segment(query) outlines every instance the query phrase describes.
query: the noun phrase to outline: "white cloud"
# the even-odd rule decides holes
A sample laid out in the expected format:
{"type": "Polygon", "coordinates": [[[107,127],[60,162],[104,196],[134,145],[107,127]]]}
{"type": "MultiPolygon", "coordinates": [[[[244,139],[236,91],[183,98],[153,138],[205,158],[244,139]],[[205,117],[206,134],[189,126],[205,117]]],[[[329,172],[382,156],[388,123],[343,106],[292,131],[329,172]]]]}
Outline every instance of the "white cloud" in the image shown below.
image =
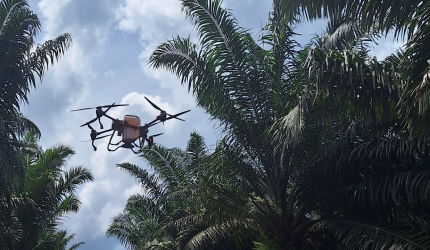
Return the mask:
{"type": "Polygon", "coordinates": [[[126,188],[123,193],[123,197],[127,199],[131,196],[139,193],[142,193],[142,189],[140,185],[141,184],[136,184],[129,188],[126,188]]]}
{"type": "Polygon", "coordinates": [[[183,22],[183,15],[180,10],[178,0],[148,0],[144,1],[138,0],[126,0],[124,5],[116,11],[116,16],[119,21],[119,28],[126,31],[146,31],[141,35],[150,37],[152,34],[156,35],[162,32],[159,26],[168,26],[172,27],[176,26],[179,22],[183,22]]]}
{"type": "Polygon", "coordinates": [[[376,56],[377,60],[381,61],[385,59],[388,56],[392,54],[397,50],[402,47],[406,44],[406,41],[400,40],[395,40],[394,37],[393,33],[391,33],[385,38],[379,40],[381,41],[378,41],[378,45],[372,46],[374,47],[370,52],[370,54],[376,56]]]}
{"type": "Polygon", "coordinates": [[[106,230],[107,230],[110,223],[110,220],[107,218],[111,218],[119,213],[123,211],[123,206],[122,206],[118,204],[114,204],[110,202],[107,202],[102,208],[99,215],[98,215],[96,220],[98,224],[98,231],[95,231],[93,237],[102,236],[106,234],[106,230]]]}
{"type": "Polygon", "coordinates": [[[164,42],[169,38],[178,35],[186,38],[189,34],[193,35],[192,28],[186,19],[184,13],[181,12],[181,8],[178,0],[166,0],[162,1],[156,0],[149,0],[145,1],[135,0],[126,0],[126,3],[116,12],[119,23],[119,29],[130,32],[138,32],[142,46],[142,51],[138,56],[142,69],[145,74],[158,81],[160,86],[164,89],[170,90],[173,95],[175,103],[191,106],[194,102],[192,96],[188,94],[186,89],[180,85],[178,79],[170,72],[163,70],[159,70],[149,69],[147,63],[154,48],[164,42]]]}
{"type": "MultiPolygon", "coordinates": [[[[191,108],[195,106],[195,102],[193,97],[191,93],[192,93],[192,88],[190,93],[188,93],[188,85],[181,85],[179,79],[173,73],[168,71],[164,69],[154,69],[142,66],[144,72],[147,75],[158,81],[161,88],[172,91],[174,102],[181,105],[185,107],[191,108]]],[[[141,60],[144,60],[141,54],[141,60]]]]}
{"type": "Polygon", "coordinates": [[[115,72],[112,70],[108,70],[110,71],[105,71],[103,74],[104,77],[111,77],[115,76],[115,72]]]}
{"type": "Polygon", "coordinates": [[[60,16],[65,7],[72,0],[41,0],[38,4],[39,11],[46,19],[43,25],[44,29],[44,40],[51,39],[57,35],[52,33],[61,28],[58,21],[56,21],[56,17],[60,16]]]}

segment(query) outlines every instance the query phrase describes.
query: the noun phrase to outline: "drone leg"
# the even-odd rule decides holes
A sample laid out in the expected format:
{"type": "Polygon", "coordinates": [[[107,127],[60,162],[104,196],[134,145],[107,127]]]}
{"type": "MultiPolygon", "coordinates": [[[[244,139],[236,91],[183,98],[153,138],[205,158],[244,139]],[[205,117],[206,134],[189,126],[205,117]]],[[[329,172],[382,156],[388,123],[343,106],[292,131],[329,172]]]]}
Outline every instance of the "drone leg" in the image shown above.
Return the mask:
{"type": "Polygon", "coordinates": [[[112,145],[119,145],[122,141],[117,142],[119,143],[109,143],[112,145]]]}
{"type": "Polygon", "coordinates": [[[113,150],[108,147],[108,151],[112,151],[111,152],[115,151],[120,147],[122,146],[119,146],[114,149],[113,150]]]}
{"type": "Polygon", "coordinates": [[[97,148],[94,144],[94,140],[92,140],[92,144],[94,151],[97,151],[97,148]]]}
{"type": "Polygon", "coordinates": [[[144,145],[145,140],[142,138],[143,139],[139,138],[140,149],[141,148],[142,149],[144,145]]]}
{"type": "MultiPolygon", "coordinates": [[[[116,145],[111,143],[113,137],[115,133],[115,130],[113,130],[113,131],[110,138],[108,143],[107,146],[107,150],[110,151],[115,151],[120,147],[117,147],[117,148],[113,150],[108,147],[111,145],[116,145]]],[[[117,145],[120,143],[116,144],[117,145]]]]}
{"type": "Polygon", "coordinates": [[[99,117],[98,120],[100,125],[100,129],[103,129],[103,126],[99,117]]]}
{"type": "Polygon", "coordinates": [[[139,154],[139,150],[138,152],[135,151],[131,148],[130,148],[133,153],[135,154],[139,154]]]}

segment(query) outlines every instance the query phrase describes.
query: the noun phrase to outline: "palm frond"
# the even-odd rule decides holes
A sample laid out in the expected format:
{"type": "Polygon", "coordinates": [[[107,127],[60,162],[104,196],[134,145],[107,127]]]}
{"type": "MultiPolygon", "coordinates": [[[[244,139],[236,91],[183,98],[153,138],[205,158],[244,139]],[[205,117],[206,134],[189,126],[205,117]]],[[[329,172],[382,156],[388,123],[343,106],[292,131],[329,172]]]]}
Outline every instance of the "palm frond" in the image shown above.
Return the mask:
{"type": "Polygon", "coordinates": [[[163,196],[164,192],[163,188],[158,182],[158,178],[154,175],[150,175],[146,170],[142,169],[137,166],[133,164],[127,163],[123,163],[121,164],[117,164],[117,168],[118,167],[122,170],[127,172],[138,180],[144,188],[145,188],[149,195],[154,198],[163,196]]]}
{"type": "Polygon", "coordinates": [[[208,150],[207,149],[204,140],[204,138],[200,135],[196,133],[191,133],[190,138],[187,145],[187,153],[191,158],[191,162],[190,167],[195,171],[199,171],[200,166],[203,162],[208,150]]]}
{"type": "Polygon", "coordinates": [[[177,149],[167,149],[161,146],[155,145],[152,150],[144,151],[143,156],[148,162],[157,172],[159,176],[164,182],[167,186],[168,189],[172,189],[188,181],[188,175],[185,166],[181,165],[182,161],[178,161],[178,153],[174,153],[181,150],[177,149]]]}
{"type": "Polygon", "coordinates": [[[357,249],[355,248],[364,249],[364,248],[371,249],[380,249],[384,248],[395,249],[427,249],[430,242],[430,235],[424,230],[420,230],[419,228],[399,230],[400,229],[394,230],[393,228],[381,226],[373,225],[369,223],[361,223],[339,219],[332,222],[333,224],[342,225],[334,230],[337,238],[341,240],[342,244],[348,249],[357,249]]]}
{"type": "MultiPolygon", "coordinates": [[[[50,63],[52,64],[60,58],[72,44],[72,38],[71,34],[66,33],[61,35],[53,40],[49,40],[38,46],[33,53],[32,51],[27,60],[28,67],[31,71],[36,73],[39,77],[41,79],[44,73],[48,68],[50,63]]],[[[29,82],[34,82],[33,74],[29,74],[28,77],[29,82]]]]}
{"type": "Polygon", "coordinates": [[[234,238],[240,242],[240,239],[246,235],[253,231],[255,225],[252,220],[241,220],[233,219],[224,222],[220,224],[216,224],[205,229],[201,231],[192,237],[184,247],[185,250],[190,249],[200,249],[205,246],[209,246],[214,243],[216,244],[226,239],[234,238]],[[233,238],[232,232],[237,235],[233,238]],[[231,229],[235,228],[235,230],[231,229]]]}

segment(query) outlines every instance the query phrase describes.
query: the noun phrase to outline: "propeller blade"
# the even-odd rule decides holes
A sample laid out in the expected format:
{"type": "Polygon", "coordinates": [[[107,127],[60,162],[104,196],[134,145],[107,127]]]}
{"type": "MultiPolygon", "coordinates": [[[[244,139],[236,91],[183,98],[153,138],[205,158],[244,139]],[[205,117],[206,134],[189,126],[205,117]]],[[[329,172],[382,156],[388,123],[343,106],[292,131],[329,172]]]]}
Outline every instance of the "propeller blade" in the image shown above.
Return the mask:
{"type": "Polygon", "coordinates": [[[149,98],[144,97],[154,108],[160,111],[162,111],[162,109],[160,108],[148,99],[149,98]]]}
{"type": "MultiPolygon", "coordinates": [[[[182,121],[186,121],[180,118],[175,117],[175,119],[181,120],[182,121]]],[[[172,116],[174,115],[167,114],[167,115],[172,116]]]]}
{"type": "Polygon", "coordinates": [[[85,110],[92,109],[94,108],[83,108],[81,109],[71,110],[71,112],[85,110]]]}
{"type": "Polygon", "coordinates": [[[97,117],[93,119],[86,123],[80,126],[82,127],[90,124],[91,123],[92,123],[98,119],[97,117]]]}
{"type": "Polygon", "coordinates": [[[164,134],[162,133],[158,133],[160,134],[151,135],[150,137],[154,137],[164,134]]]}
{"type": "Polygon", "coordinates": [[[73,110],[70,112],[79,111],[91,109],[108,108],[122,106],[129,106],[129,104],[114,104],[110,105],[106,105],[94,107],[89,108],[85,108],[73,110]]]}
{"type": "Polygon", "coordinates": [[[114,104],[110,105],[98,106],[97,109],[98,107],[105,108],[115,107],[124,106],[129,106],[129,104],[114,104]]]}
{"type": "Polygon", "coordinates": [[[112,105],[115,105],[115,101],[113,104],[104,111],[105,113],[109,111],[112,107],[116,107],[112,105]]]}
{"type": "Polygon", "coordinates": [[[178,119],[177,116],[184,114],[191,111],[192,110],[186,110],[188,111],[184,111],[177,114],[171,116],[166,119],[167,120],[175,118],[178,119]]]}

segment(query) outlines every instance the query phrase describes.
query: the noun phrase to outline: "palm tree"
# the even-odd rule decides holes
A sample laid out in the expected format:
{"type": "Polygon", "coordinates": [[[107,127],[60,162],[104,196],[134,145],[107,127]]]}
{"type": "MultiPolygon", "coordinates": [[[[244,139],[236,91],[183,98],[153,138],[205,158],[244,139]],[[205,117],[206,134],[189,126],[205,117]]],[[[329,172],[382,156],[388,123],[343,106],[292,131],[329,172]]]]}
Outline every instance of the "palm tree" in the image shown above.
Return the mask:
{"type": "Polygon", "coordinates": [[[28,131],[40,136],[40,132],[35,124],[24,117],[19,113],[20,101],[28,102],[27,96],[31,87],[35,87],[36,75],[41,79],[47,67],[60,57],[71,44],[71,34],[64,34],[53,40],[48,41],[36,47],[34,40],[41,27],[39,19],[29,8],[27,1],[23,0],[1,0],[0,5],[0,84],[1,88],[0,95],[0,216],[0,241],[4,243],[4,237],[11,237],[20,232],[10,232],[6,229],[11,225],[18,226],[17,222],[10,221],[10,209],[23,200],[15,195],[14,185],[15,179],[23,179],[25,171],[21,165],[18,151],[23,145],[20,141],[28,131]]]}
{"type": "MultiPolygon", "coordinates": [[[[412,136],[421,130],[426,118],[407,117],[412,111],[410,94],[415,85],[409,76],[415,76],[405,63],[414,59],[422,50],[407,48],[405,52],[390,56],[383,63],[368,57],[365,39],[373,39],[384,26],[396,19],[391,8],[387,19],[375,24],[375,18],[365,26],[352,14],[349,6],[364,1],[346,1],[342,3],[305,1],[274,1],[274,8],[258,45],[237,23],[229,12],[222,9],[219,1],[182,0],[183,10],[195,26],[200,38],[200,45],[191,44],[188,39],[176,38],[161,45],[153,52],[149,63],[155,68],[165,68],[175,73],[195,96],[198,104],[222,124],[227,138],[212,156],[211,165],[220,173],[206,182],[209,191],[206,206],[209,211],[228,211],[229,217],[221,222],[219,229],[193,243],[196,247],[209,239],[213,240],[229,231],[228,222],[250,230],[263,239],[275,240],[277,247],[284,249],[314,249],[332,247],[337,243],[348,249],[394,247],[427,248],[429,243],[428,222],[423,204],[428,203],[428,170],[426,166],[429,142],[427,134],[412,136]],[[311,46],[299,53],[295,53],[289,25],[294,18],[300,3],[308,9],[311,17],[325,7],[331,11],[324,12],[332,18],[328,35],[320,39],[318,46],[311,46]]],[[[376,8],[369,2],[368,6],[357,5],[363,15],[371,15],[387,7],[376,8]]],[[[426,3],[420,2],[415,9],[426,7],[426,3]]],[[[408,12],[402,17],[416,18],[408,12]]],[[[425,23],[422,12],[420,22],[425,23]]]]}
{"type": "MultiPolygon", "coordinates": [[[[313,113],[326,116],[318,122],[331,123],[331,138],[325,142],[326,148],[318,153],[311,164],[313,171],[309,173],[304,183],[304,190],[312,189],[315,203],[330,199],[329,193],[333,193],[332,204],[319,212],[326,227],[332,230],[345,249],[380,249],[384,247],[419,249],[427,249],[430,244],[429,216],[425,208],[430,198],[427,192],[429,171],[427,167],[429,140],[425,99],[425,88],[418,89],[416,85],[425,86],[426,81],[425,70],[420,70],[420,60],[424,60],[426,52],[420,46],[414,47],[416,37],[414,32],[421,33],[425,30],[415,26],[404,51],[401,50],[380,62],[352,48],[347,48],[317,45],[310,50],[306,66],[314,93],[315,103],[313,113]]],[[[407,22],[402,17],[420,18],[422,22],[421,8],[428,8],[426,3],[407,2],[413,6],[405,12],[396,12],[398,6],[389,6],[396,1],[365,1],[345,1],[341,3],[320,1],[311,3],[306,1],[299,1],[313,19],[322,8],[326,8],[332,22],[336,21],[337,13],[344,13],[352,23],[357,23],[361,32],[377,32],[393,28],[399,31],[404,28],[399,24],[405,24],[407,29],[416,25],[415,21],[407,22]],[[386,8],[390,8],[389,14],[385,15],[386,8]]],[[[289,138],[288,123],[276,125],[279,141],[284,141],[289,138]]],[[[286,6],[294,6],[298,1],[285,1],[286,6]]],[[[308,124],[312,117],[309,113],[306,117],[308,124]]],[[[293,13],[298,9],[290,9],[293,13]]]]}
{"type": "Polygon", "coordinates": [[[70,34],[64,34],[53,40],[47,41],[41,45],[35,46],[35,37],[41,28],[40,22],[36,15],[30,10],[27,1],[23,0],[2,0],[0,3],[0,78],[0,84],[2,91],[0,91],[0,141],[2,142],[0,148],[0,156],[2,160],[0,164],[0,190],[9,190],[11,181],[13,175],[18,175],[21,170],[18,159],[13,152],[14,148],[18,147],[18,138],[23,136],[29,130],[39,133],[37,127],[19,114],[20,102],[28,102],[27,96],[31,87],[35,87],[36,81],[35,74],[41,79],[49,64],[53,64],[65,51],[71,45],[71,38],[70,34]]]}
{"type": "Polygon", "coordinates": [[[264,239],[268,239],[274,242],[276,247],[283,249],[322,249],[335,246],[331,234],[322,226],[322,222],[315,215],[319,208],[309,201],[312,197],[304,195],[300,187],[301,180],[306,172],[304,167],[321,145],[317,135],[322,129],[305,130],[305,115],[308,111],[309,99],[313,90],[304,84],[308,82],[307,72],[299,68],[307,57],[307,49],[300,52],[296,42],[291,37],[295,34],[289,26],[290,18],[281,1],[273,0],[273,8],[259,41],[255,41],[243,28],[239,27],[229,11],[222,9],[220,1],[193,0],[182,0],[182,9],[195,27],[200,38],[200,43],[196,45],[190,43],[189,39],[175,38],[157,47],[150,59],[151,66],[155,68],[165,68],[175,73],[195,96],[198,104],[224,127],[226,137],[212,156],[212,168],[218,170],[218,178],[213,177],[207,180],[209,203],[204,204],[209,211],[224,211],[229,215],[217,225],[215,230],[194,242],[194,246],[202,245],[205,241],[214,240],[225,234],[247,230],[264,239]],[[285,123],[284,132],[290,136],[285,141],[278,135],[271,132],[272,126],[278,126],[285,123]],[[269,143],[278,137],[278,143],[269,143]]]}
{"type": "Polygon", "coordinates": [[[130,197],[123,212],[113,218],[112,222],[107,231],[108,237],[116,237],[127,247],[131,249],[187,249],[187,245],[194,237],[198,237],[201,230],[205,228],[200,217],[197,199],[201,199],[200,195],[202,176],[206,172],[203,166],[207,155],[207,150],[203,138],[196,133],[191,133],[186,151],[177,148],[169,149],[156,145],[150,150],[145,149],[142,154],[153,170],[152,174],[130,163],[122,163],[117,166],[124,170],[140,181],[143,191],[143,195],[137,194],[130,197]]]}
{"type": "MultiPolygon", "coordinates": [[[[7,235],[12,237],[6,237],[3,241],[7,244],[6,249],[66,249],[66,245],[72,240],[74,235],[67,235],[66,231],[59,228],[62,218],[71,212],[77,212],[81,204],[76,194],[76,189],[85,183],[93,180],[93,176],[89,170],[80,166],[65,169],[67,161],[74,153],[72,149],[65,145],[59,145],[49,149],[42,151],[33,145],[22,151],[21,156],[22,165],[24,168],[24,178],[15,180],[14,185],[14,190],[16,190],[16,196],[28,202],[15,204],[12,208],[10,219],[14,220],[18,222],[14,230],[7,230],[15,235],[7,235]]],[[[34,134],[26,135],[26,141],[32,143],[36,142],[36,138],[34,134]]],[[[73,246],[76,247],[83,243],[80,243],[73,246]]]]}
{"type": "Polygon", "coordinates": [[[430,9],[430,2],[418,0],[413,0],[405,2],[398,0],[343,0],[327,1],[321,0],[317,1],[303,0],[284,0],[285,7],[289,9],[291,16],[304,16],[305,18],[314,19],[322,17],[332,18],[334,13],[344,13],[349,19],[358,22],[363,30],[373,30],[385,34],[392,30],[396,39],[405,39],[406,43],[401,57],[397,63],[400,63],[398,72],[401,76],[405,90],[403,91],[401,104],[404,118],[408,121],[408,125],[421,132],[428,133],[428,126],[424,125],[428,123],[429,91],[430,78],[429,75],[429,64],[428,60],[430,57],[429,47],[430,42],[428,34],[430,33],[428,26],[430,19],[429,11],[430,9]]]}

